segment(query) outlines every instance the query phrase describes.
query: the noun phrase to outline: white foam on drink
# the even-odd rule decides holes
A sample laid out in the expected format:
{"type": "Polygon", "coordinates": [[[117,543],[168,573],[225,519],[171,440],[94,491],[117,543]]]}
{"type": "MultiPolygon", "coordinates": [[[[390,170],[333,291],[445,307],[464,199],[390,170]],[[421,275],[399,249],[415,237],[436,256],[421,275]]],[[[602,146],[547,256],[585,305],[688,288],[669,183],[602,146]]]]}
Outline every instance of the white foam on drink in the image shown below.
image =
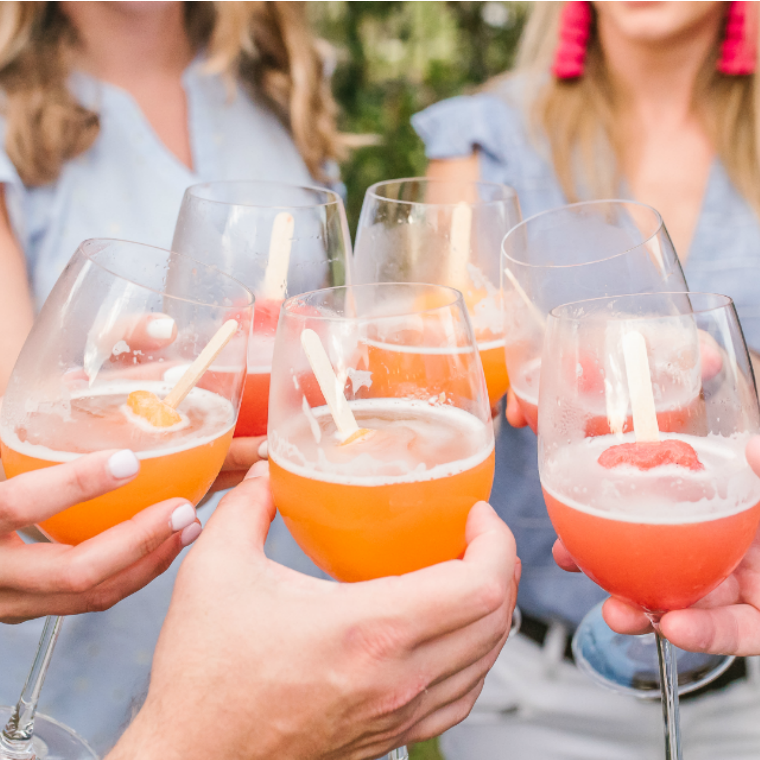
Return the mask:
{"type": "Polygon", "coordinates": [[[505,345],[505,340],[502,336],[502,338],[488,341],[477,342],[477,347],[478,351],[482,352],[499,348],[503,349],[505,345]]]}
{"type": "Polygon", "coordinates": [[[431,355],[460,355],[474,353],[477,347],[469,346],[417,346],[405,344],[397,344],[387,343],[366,339],[363,342],[370,346],[386,351],[410,354],[431,355]]]}
{"type": "Polygon", "coordinates": [[[633,465],[624,465],[607,469],[598,463],[599,456],[612,445],[634,442],[634,433],[621,436],[610,435],[587,438],[544,457],[541,469],[541,485],[553,497],[567,506],[590,515],[612,520],[642,524],[684,524],[710,521],[742,512],[760,503],[760,480],[749,468],[744,451],[750,436],[746,434],[729,437],[710,435],[706,437],[665,433],[664,439],[675,439],[688,443],[695,451],[705,470],[695,471],[674,464],[664,465],[643,472],[633,465]]]}
{"type": "MultiPolygon", "coordinates": [[[[406,426],[421,440],[431,439],[431,422],[434,426],[432,435],[440,437],[446,429],[459,441],[470,439],[475,453],[469,456],[429,467],[422,461],[412,468],[402,456],[394,460],[377,460],[369,450],[361,451],[362,444],[351,444],[340,451],[348,458],[345,463],[327,460],[324,447],[316,446],[316,460],[307,458],[307,454],[294,443],[284,437],[281,430],[270,435],[269,456],[278,465],[294,474],[307,478],[346,485],[375,486],[433,480],[452,476],[471,469],[485,461],[492,453],[494,445],[490,427],[470,413],[454,407],[431,406],[428,402],[402,399],[373,399],[349,402],[360,425],[372,426],[372,417],[384,414],[394,416],[393,420],[386,420],[389,426],[406,426]],[[378,474],[377,469],[395,469],[402,472],[391,474],[378,474]]],[[[316,420],[329,418],[329,410],[325,407],[311,409],[316,420]]],[[[380,428],[365,446],[378,441],[386,428],[380,428]]],[[[338,449],[339,440],[334,434],[330,442],[334,449],[338,449]]],[[[297,434],[303,435],[305,425],[292,429],[297,434]]]]}
{"type": "MultiPolygon", "coordinates": [[[[194,437],[187,440],[186,444],[173,447],[169,446],[143,451],[137,450],[133,451],[139,459],[149,459],[178,453],[214,442],[231,431],[235,424],[234,408],[228,400],[210,391],[195,386],[182,403],[186,406],[191,406],[212,419],[205,419],[203,427],[214,425],[218,427],[212,435],[194,437]]],[[[55,463],[73,461],[86,453],[62,451],[20,440],[14,428],[20,425],[16,422],[13,426],[6,424],[0,427],[0,437],[5,445],[23,455],[55,463]]],[[[135,390],[148,390],[160,397],[165,396],[174,385],[161,381],[134,380],[132,381],[117,381],[99,386],[91,391],[85,390],[71,395],[71,401],[100,396],[127,395],[135,390]]],[[[159,434],[169,429],[158,429],[148,423],[146,428],[140,428],[152,434],[159,434]]]]}
{"type": "Polygon", "coordinates": [[[540,377],[541,356],[526,363],[521,369],[521,371],[510,377],[511,387],[516,396],[524,403],[537,407],[540,377]]]}

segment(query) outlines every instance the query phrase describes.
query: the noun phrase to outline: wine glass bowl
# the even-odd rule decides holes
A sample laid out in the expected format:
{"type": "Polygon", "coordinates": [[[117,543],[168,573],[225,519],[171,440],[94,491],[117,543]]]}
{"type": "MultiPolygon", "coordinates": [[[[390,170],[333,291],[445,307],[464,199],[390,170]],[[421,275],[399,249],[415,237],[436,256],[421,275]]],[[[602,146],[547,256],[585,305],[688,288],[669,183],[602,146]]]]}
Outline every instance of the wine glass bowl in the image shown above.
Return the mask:
{"type": "Polygon", "coordinates": [[[659,213],[650,207],[638,203],[618,200],[606,200],[572,204],[535,215],[518,224],[507,233],[502,244],[501,291],[504,305],[506,362],[512,389],[531,428],[536,432],[541,359],[547,314],[555,307],[571,302],[616,294],[641,293],[687,289],[679,261],[659,213]]]}
{"type": "MultiPolygon", "coordinates": [[[[219,268],[245,284],[256,297],[253,331],[249,343],[248,371],[235,436],[257,436],[266,434],[270,377],[275,334],[282,300],[302,292],[347,283],[350,242],[343,204],[338,194],[325,189],[268,182],[220,181],[194,185],[186,190],[175,227],[172,249],[219,268]]],[[[224,382],[222,368],[210,382],[224,382]]]]}
{"type": "Polygon", "coordinates": [[[365,194],[354,253],[355,283],[396,282],[422,282],[451,286],[461,291],[470,316],[486,379],[490,403],[493,408],[506,393],[509,383],[504,358],[504,336],[499,287],[499,254],[501,241],[508,230],[521,219],[516,191],[504,185],[485,182],[460,182],[419,178],[382,181],[370,187],[365,194]]]}
{"type": "Polygon", "coordinates": [[[295,539],[319,567],[338,580],[354,581],[399,574],[461,556],[465,548],[465,524],[471,506],[489,495],[494,471],[494,441],[487,392],[477,347],[461,294],[449,288],[426,284],[386,283],[327,289],[294,297],[283,304],[273,367],[268,436],[271,484],[275,503],[295,539]],[[305,329],[318,335],[337,377],[336,386],[347,402],[359,426],[373,431],[366,440],[344,443],[326,403],[313,369],[300,341],[305,329]]]}

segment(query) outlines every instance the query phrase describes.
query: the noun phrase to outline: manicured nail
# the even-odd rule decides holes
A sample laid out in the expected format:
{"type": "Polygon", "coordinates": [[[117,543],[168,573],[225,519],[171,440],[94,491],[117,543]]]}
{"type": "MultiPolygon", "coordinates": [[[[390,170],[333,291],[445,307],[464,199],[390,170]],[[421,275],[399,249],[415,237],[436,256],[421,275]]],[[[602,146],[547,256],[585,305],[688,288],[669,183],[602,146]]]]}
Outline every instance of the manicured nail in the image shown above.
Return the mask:
{"type": "Polygon", "coordinates": [[[244,479],[250,479],[268,475],[269,469],[269,463],[265,460],[261,460],[263,461],[256,462],[249,470],[244,479]]]}
{"type": "Polygon", "coordinates": [[[194,508],[190,503],[186,502],[174,510],[171,515],[170,523],[172,531],[175,532],[185,529],[192,524],[193,524],[196,519],[196,512],[194,508]]]}
{"type": "Polygon", "coordinates": [[[137,474],[140,468],[140,463],[134,452],[128,449],[117,452],[110,456],[107,462],[107,466],[112,476],[117,479],[123,479],[131,477],[137,474]]]}
{"type": "Polygon", "coordinates": [[[183,546],[187,546],[194,542],[202,532],[202,528],[201,524],[197,522],[194,522],[184,529],[181,534],[181,543],[183,546]]]}
{"type": "Polygon", "coordinates": [[[265,440],[258,449],[258,456],[262,459],[268,459],[268,442],[265,440]]]}
{"type": "Polygon", "coordinates": [[[171,338],[173,334],[175,326],[175,321],[169,317],[161,317],[149,321],[146,328],[146,331],[149,336],[156,339],[167,340],[171,338]]]}

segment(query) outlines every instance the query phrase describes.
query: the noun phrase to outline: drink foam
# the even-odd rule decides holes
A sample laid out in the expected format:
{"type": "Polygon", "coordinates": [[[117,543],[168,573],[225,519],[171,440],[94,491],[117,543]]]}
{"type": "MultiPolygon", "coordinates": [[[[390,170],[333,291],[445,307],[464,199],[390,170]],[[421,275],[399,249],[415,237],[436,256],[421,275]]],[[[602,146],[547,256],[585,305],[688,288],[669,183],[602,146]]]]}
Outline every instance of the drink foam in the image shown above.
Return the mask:
{"type": "Polygon", "coordinates": [[[400,399],[372,399],[349,402],[360,426],[379,430],[368,442],[339,447],[340,441],[327,406],[310,410],[322,434],[316,437],[307,420],[301,416],[270,434],[269,456],[280,467],[302,477],[345,485],[375,486],[432,480],[451,476],[474,468],[490,456],[494,446],[491,427],[463,409],[445,406],[435,406],[423,401],[400,399]],[[429,466],[424,460],[423,448],[436,449],[440,455],[448,446],[457,450],[446,461],[429,466]],[[393,458],[381,458],[379,454],[387,454],[393,458]]]}
{"type": "Polygon", "coordinates": [[[598,458],[609,446],[636,441],[633,432],[620,436],[610,435],[586,438],[543,457],[540,468],[542,487],[553,497],[567,506],[590,515],[618,521],[651,524],[683,524],[709,521],[739,513],[756,505],[760,500],[760,479],[749,469],[744,452],[749,434],[727,437],[711,435],[705,437],[670,433],[663,434],[663,438],[684,441],[693,447],[705,469],[700,471],[691,471],[674,464],[660,466],[647,471],[625,465],[608,469],[598,464],[598,458]]]}

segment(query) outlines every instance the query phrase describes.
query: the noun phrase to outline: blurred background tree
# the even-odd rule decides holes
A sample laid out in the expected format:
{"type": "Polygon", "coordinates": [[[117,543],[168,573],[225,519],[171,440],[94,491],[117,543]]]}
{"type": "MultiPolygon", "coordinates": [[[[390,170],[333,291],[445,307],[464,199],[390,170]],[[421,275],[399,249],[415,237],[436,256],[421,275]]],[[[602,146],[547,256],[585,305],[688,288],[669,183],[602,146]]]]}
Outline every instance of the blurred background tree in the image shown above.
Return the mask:
{"type": "Polygon", "coordinates": [[[333,89],[341,110],[340,129],[355,136],[355,147],[341,167],[341,175],[347,191],[347,211],[352,234],[355,230],[365,189],[379,180],[417,176],[425,172],[424,146],[410,125],[410,116],[434,102],[475,89],[489,78],[510,68],[513,63],[517,42],[529,9],[528,2],[391,2],[311,2],[309,8],[314,29],[333,49],[327,53],[334,59],[333,89]]]}
{"type": "MultiPolygon", "coordinates": [[[[340,129],[354,137],[355,147],[341,166],[341,177],[346,186],[347,212],[352,235],[356,228],[365,190],[376,181],[422,175],[426,169],[424,146],[410,125],[411,115],[440,100],[474,90],[491,77],[508,70],[513,65],[517,43],[531,4],[524,2],[311,2],[308,6],[314,30],[326,43],[326,58],[333,61],[333,89],[340,108],[340,129]]],[[[409,748],[412,760],[442,760],[435,739],[409,748]]]]}

